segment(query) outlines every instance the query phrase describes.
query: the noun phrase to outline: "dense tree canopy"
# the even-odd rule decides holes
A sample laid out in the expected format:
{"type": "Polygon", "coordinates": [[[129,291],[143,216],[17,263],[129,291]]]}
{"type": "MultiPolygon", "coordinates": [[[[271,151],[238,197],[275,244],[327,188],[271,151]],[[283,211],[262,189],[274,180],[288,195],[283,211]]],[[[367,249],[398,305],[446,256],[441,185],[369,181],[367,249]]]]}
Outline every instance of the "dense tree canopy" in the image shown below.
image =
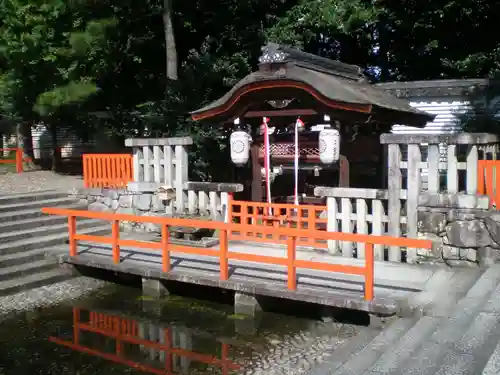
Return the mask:
{"type": "MultiPolygon", "coordinates": [[[[310,52],[362,66],[373,81],[491,77],[500,71],[500,35],[493,30],[500,21],[500,2],[493,0],[224,0],[217,1],[138,0],[3,0],[0,4],[0,115],[4,123],[27,124],[42,122],[55,132],[60,125],[71,126],[84,137],[90,137],[97,129],[114,136],[151,132],[171,135],[189,132],[200,142],[208,137],[197,137],[199,125],[192,123],[185,114],[228,91],[229,87],[255,67],[261,46],[268,40],[296,46],[310,52]]],[[[211,131],[203,124],[205,132],[211,131]]]]}

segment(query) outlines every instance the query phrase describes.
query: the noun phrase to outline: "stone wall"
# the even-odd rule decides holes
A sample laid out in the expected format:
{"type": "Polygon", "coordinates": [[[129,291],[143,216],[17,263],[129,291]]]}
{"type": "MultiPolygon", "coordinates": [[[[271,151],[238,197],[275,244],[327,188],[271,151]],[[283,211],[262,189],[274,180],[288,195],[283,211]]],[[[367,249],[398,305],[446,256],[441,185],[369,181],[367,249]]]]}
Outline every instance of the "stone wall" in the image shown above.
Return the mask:
{"type": "MultiPolygon", "coordinates": [[[[71,195],[79,199],[83,203],[87,203],[89,211],[110,212],[142,216],[165,216],[165,211],[166,207],[165,202],[161,200],[156,192],[148,192],[132,191],[125,189],[83,189],[75,190],[71,195]]],[[[149,232],[162,232],[158,225],[150,223],[143,223],[121,222],[122,230],[139,230],[149,232]]]]}
{"type": "MultiPolygon", "coordinates": [[[[144,183],[140,184],[134,183],[126,189],[76,189],[70,195],[78,199],[83,203],[87,204],[90,211],[109,212],[141,216],[167,216],[204,218],[210,220],[226,220],[229,193],[242,192],[244,187],[240,184],[199,182],[185,182],[182,197],[186,201],[179,207],[175,205],[178,203],[176,190],[172,189],[170,200],[165,199],[170,196],[165,190],[155,184],[144,183]]],[[[121,222],[122,230],[134,230],[160,233],[162,229],[158,225],[150,223],[121,222]]]]}
{"type": "Polygon", "coordinates": [[[419,199],[418,226],[419,236],[435,241],[435,247],[431,253],[419,252],[419,262],[443,262],[455,264],[488,265],[500,261],[500,213],[495,210],[489,210],[489,197],[461,194],[422,194],[419,199]]]}

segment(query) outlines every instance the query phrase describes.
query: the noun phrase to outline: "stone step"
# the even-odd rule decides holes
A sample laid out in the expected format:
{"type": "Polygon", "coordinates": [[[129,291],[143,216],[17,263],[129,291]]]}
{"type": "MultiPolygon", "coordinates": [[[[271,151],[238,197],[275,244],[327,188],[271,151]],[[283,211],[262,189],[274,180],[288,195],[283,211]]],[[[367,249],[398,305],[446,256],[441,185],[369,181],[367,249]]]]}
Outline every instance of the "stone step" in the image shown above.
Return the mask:
{"type": "Polygon", "coordinates": [[[351,356],[356,353],[364,347],[379,334],[379,331],[368,329],[362,331],[357,335],[349,340],[343,345],[333,351],[329,357],[325,358],[322,363],[315,365],[310,375],[323,375],[334,374],[334,370],[338,368],[351,356]]]}
{"type": "Polygon", "coordinates": [[[64,192],[51,190],[46,190],[48,191],[33,192],[17,194],[12,194],[0,196],[0,206],[6,205],[10,205],[18,203],[37,202],[35,201],[62,198],[68,197],[68,193],[64,192]]]}
{"type": "MultiPolygon", "coordinates": [[[[0,255],[19,253],[23,253],[30,250],[41,249],[65,243],[68,239],[68,232],[63,232],[61,233],[53,234],[41,237],[37,237],[18,240],[2,244],[0,244],[0,255]]],[[[87,234],[100,235],[109,234],[111,230],[111,226],[108,222],[101,225],[83,229],[78,232],[80,234],[87,234]]]]}
{"type": "Polygon", "coordinates": [[[62,281],[72,278],[71,274],[66,270],[59,268],[52,270],[14,278],[0,283],[0,296],[10,295],[27,290],[36,288],[62,281]]]}
{"type": "Polygon", "coordinates": [[[493,310],[494,306],[500,310],[500,297],[497,297],[500,292],[500,270],[498,266],[494,266],[484,272],[481,276],[468,292],[466,296],[460,300],[458,304],[454,305],[449,316],[442,317],[440,324],[434,333],[430,336],[428,341],[407,361],[394,372],[394,374],[423,375],[431,375],[435,374],[449,346],[460,340],[466,328],[470,326],[480,312],[488,306],[493,310]]]}
{"type": "Polygon", "coordinates": [[[414,314],[418,316],[423,316],[423,311],[426,306],[437,298],[437,296],[441,291],[442,289],[447,287],[451,278],[455,275],[454,271],[447,269],[438,269],[432,276],[425,284],[422,291],[413,294],[413,295],[409,300],[409,305],[414,314]]]}
{"type": "Polygon", "coordinates": [[[44,215],[39,217],[25,219],[10,221],[3,223],[0,227],[0,234],[5,233],[27,229],[37,228],[67,223],[67,218],[62,216],[48,215],[44,215]]]}
{"type": "Polygon", "coordinates": [[[500,338],[500,320],[498,314],[481,312],[476,317],[470,326],[458,341],[448,347],[440,364],[437,370],[434,374],[439,375],[456,374],[473,375],[480,374],[484,369],[495,350],[500,338]]]}
{"type": "Polygon", "coordinates": [[[57,263],[47,260],[43,259],[13,266],[8,267],[0,268],[0,282],[3,281],[27,275],[31,275],[59,268],[59,266],[57,263]]]}
{"type": "MultiPolygon", "coordinates": [[[[49,226],[40,226],[36,228],[27,229],[12,231],[9,233],[0,233],[0,244],[4,244],[8,242],[36,237],[38,236],[43,238],[49,235],[61,233],[68,233],[68,225],[66,221],[65,223],[57,224],[49,226]]],[[[77,232],[80,230],[90,228],[97,227],[106,223],[101,220],[91,219],[84,219],[82,220],[77,220],[77,232]]]]}
{"type": "Polygon", "coordinates": [[[491,355],[482,373],[482,375],[496,375],[500,374],[500,341],[491,355]]]}
{"type": "MultiPolygon", "coordinates": [[[[392,342],[392,345],[385,347],[383,353],[367,371],[353,372],[353,374],[375,375],[390,374],[394,373],[398,368],[411,358],[417,349],[421,347],[436,329],[441,320],[440,318],[429,316],[424,316],[419,319],[414,326],[403,335],[399,340],[392,342]]],[[[357,358],[360,361],[365,358],[361,355],[357,358]]]]}
{"type": "Polygon", "coordinates": [[[476,268],[471,268],[469,269],[460,269],[449,279],[447,287],[439,288],[431,302],[424,306],[421,311],[421,316],[427,316],[446,317],[451,313],[460,299],[464,297],[480,277],[483,271],[476,268]]]}
{"type": "Polygon", "coordinates": [[[381,333],[365,346],[345,360],[341,367],[337,368],[332,374],[339,375],[363,374],[365,371],[373,366],[385,352],[393,350],[395,343],[399,342],[404,335],[411,332],[416,323],[415,319],[399,319],[395,321],[389,326],[384,329],[381,333]]]}
{"type": "Polygon", "coordinates": [[[34,201],[9,203],[9,204],[0,205],[0,213],[7,213],[15,211],[31,209],[40,209],[44,207],[48,207],[63,206],[73,204],[76,202],[74,198],[68,197],[60,197],[58,198],[38,200],[34,201]]]}
{"type": "MultiPolygon", "coordinates": [[[[0,256],[0,268],[6,267],[10,267],[18,265],[21,265],[26,263],[33,262],[45,259],[45,257],[47,250],[44,248],[40,249],[36,248],[38,249],[23,252],[3,255],[0,256]]],[[[68,248],[66,244],[66,251],[68,248]]]]}
{"type": "MultiPolygon", "coordinates": [[[[16,210],[16,211],[0,213],[0,224],[20,220],[24,220],[42,217],[46,217],[41,211],[41,207],[37,208],[29,208],[16,210]]],[[[64,205],[64,208],[72,209],[79,210],[77,209],[86,210],[88,205],[84,204],[75,202],[73,199],[72,202],[68,204],[64,205]]],[[[50,207],[49,205],[46,206],[50,207]]]]}

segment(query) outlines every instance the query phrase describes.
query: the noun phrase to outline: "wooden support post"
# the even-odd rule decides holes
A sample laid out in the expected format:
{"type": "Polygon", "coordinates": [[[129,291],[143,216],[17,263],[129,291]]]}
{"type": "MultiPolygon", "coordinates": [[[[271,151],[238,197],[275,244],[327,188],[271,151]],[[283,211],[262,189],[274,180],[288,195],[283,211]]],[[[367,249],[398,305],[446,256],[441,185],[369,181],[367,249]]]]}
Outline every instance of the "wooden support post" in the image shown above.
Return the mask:
{"type": "Polygon", "coordinates": [[[170,270],[170,252],[168,246],[169,248],[169,234],[168,227],[166,224],[162,225],[162,238],[161,236],[162,244],[162,271],[165,272],[169,272],[170,270]]]}
{"type": "Polygon", "coordinates": [[[23,150],[20,148],[16,148],[16,172],[18,173],[22,173],[23,171],[23,150]]]}
{"type": "Polygon", "coordinates": [[[371,301],[374,297],[374,245],[370,243],[366,243],[365,248],[365,277],[364,296],[366,301],[371,301]]]}
{"type": "Polygon", "coordinates": [[[288,289],[295,291],[297,287],[296,268],[295,264],[296,254],[296,237],[289,236],[287,243],[287,249],[288,271],[288,289]]]}
{"type": "Polygon", "coordinates": [[[112,246],[113,262],[117,265],[120,261],[120,248],[118,243],[119,241],[119,221],[117,220],[113,220],[112,225],[112,246]]]}
{"type": "Polygon", "coordinates": [[[76,234],[76,217],[74,216],[68,216],[68,235],[70,251],[70,256],[72,256],[73,257],[77,255],[77,249],[75,236],[76,234]]]}
{"type": "Polygon", "coordinates": [[[227,229],[221,229],[219,233],[220,251],[220,279],[223,280],[228,280],[228,259],[227,255],[228,251],[228,234],[227,229]]]}
{"type": "Polygon", "coordinates": [[[229,365],[228,367],[229,361],[228,362],[229,352],[229,345],[226,343],[222,343],[221,357],[222,363],[222,375],[228,375],[229,373],[229,365]]]}

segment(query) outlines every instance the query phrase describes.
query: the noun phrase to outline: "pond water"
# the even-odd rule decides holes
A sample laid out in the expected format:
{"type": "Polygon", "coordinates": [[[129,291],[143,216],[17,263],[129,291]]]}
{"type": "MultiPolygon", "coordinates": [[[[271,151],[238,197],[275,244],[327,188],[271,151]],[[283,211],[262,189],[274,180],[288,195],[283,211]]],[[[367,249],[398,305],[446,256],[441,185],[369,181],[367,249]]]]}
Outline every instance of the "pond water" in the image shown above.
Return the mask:
{"type": "Polygon", "coordinates": [[[257,322],[232,314],[232,306],[228,303],[213,303],[194,299],[171,296],[158,300],[142,297],[140,289],[111,285],[83,299],[53,307],[17,314],[0,321],[0,375],[36,374],[145,374],[227,374],[252,373],[258,369],[264,370],[277,366],[293,366],[306,358],[318,358],[329,353],[364,328],[350,325],[343,325],[314,319],[274,313],[264,313],[257,322]]]}

